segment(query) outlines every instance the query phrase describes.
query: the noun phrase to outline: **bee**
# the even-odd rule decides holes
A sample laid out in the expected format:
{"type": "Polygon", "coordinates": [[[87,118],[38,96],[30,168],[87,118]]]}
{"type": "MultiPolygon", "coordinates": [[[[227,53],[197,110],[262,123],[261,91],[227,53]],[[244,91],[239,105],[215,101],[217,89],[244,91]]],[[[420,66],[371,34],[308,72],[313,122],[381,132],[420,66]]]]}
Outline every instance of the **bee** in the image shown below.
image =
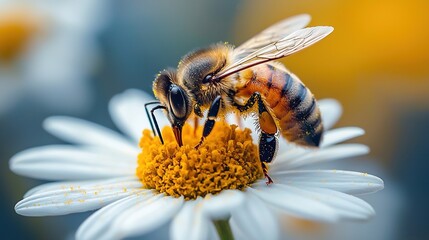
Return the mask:
{"type": "Polygon", "coordinates": [[[320,111],[315,98],[308,88],[292,73],[287,70],[281,63],[273,61],[293,54],[321,40],[333,31],[332,27],[326,26],[306,27],[310,20],[310,15],[302,14],[284,20],[268,28],[236,48],[228,44],[217,44],[189,53],[182,58],[177,68],[165,70],[159,73],[153,83],[153,91],[158,101],[147,103],[145,107],[149,118],[152,117],[151,125],[155,136],[154,125],[162,143],[163,141],[153,112],[158,109],[164,109],[171,124],[178,145],[182,147],[182,128],[184,124],[193,114],[198,118],[203,118],[206,111],[206,116],[201,139],[196,148],[200,146],[213,129],[217,119],[231,113],[243,116],[250,113],[255,115],[259,131],[259,157],[268,184],[273,182],[267,172],[267,166],[275,157],[278,146],[278,136],[280,135],[290,142],[304,146],[318,147],[322,138],[323,128],[320,111]],[[150,104],[158,104],[151,111],[151,117],[147,108],[150,104]]]}

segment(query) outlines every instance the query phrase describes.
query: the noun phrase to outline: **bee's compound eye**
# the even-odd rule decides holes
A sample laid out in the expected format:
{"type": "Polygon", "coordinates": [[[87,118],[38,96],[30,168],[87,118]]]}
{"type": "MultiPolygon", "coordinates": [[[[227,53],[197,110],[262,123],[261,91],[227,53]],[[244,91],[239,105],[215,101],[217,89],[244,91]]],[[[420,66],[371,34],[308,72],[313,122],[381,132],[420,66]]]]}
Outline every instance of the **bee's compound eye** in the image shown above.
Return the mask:
{"type": "Polygon", "coordinates": [[[174,116],[179,119],[182,119],[186,117],[187,109],[187,99],[183,89],[182,89],[178,86],[174,84],[170,86],[169,93],[169,101],[170,107],[174,116]]]}
{"type": "Polygon", "coordinates": [[[209,74],[205,76],[202,82],[204,84],[208,83],[212,81],[213,75],[209,74]]]}

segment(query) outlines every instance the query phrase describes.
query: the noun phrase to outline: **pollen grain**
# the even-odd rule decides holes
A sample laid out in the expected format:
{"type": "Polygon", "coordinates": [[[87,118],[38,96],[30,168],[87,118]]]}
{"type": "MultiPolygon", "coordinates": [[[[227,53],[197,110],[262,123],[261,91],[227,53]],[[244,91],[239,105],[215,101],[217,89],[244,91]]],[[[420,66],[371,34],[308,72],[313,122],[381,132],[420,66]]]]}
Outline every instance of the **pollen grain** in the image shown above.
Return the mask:
{"type": "Polygon", "coordinates": [[[175,197],[184,196],[187,200],[210,194],[215,194],[226,189],[237,189],[241,190],[264,176],[258,156],[257,146],[252,141],[250,129],[239,130],[236,125],[229,125],[224,122],[218,122],[212,132],[198,149],[194,149],[199,141],[202,131],[201,126],[195,133],[194,128],[187,124],[183,127],[183,146],[179,147],[176,142],[171,127],[165,127],[162,131],[164,142],[163,146],[158,137],[153,137],[150,130],[144,130],[140,143],[142,151],[138,157],[138,165],[136,173],[146,188],[155,189],[160,192],[175,197]]]}

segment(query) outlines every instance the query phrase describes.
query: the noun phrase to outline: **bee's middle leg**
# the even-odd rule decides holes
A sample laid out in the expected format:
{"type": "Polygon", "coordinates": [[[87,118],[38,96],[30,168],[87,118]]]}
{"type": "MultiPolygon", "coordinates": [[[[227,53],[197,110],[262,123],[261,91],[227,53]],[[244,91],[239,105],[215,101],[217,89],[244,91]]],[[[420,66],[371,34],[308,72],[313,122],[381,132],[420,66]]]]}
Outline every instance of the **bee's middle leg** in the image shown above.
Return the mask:
{"type": "Polygon", "coordinates": [[[197,129],[199,126],[199,120],[198,116],[194,116],[194,131],[193,133],[195,137],[197,134],[197,129]]]}
{"type": "Polygon", "coordinates": [[[259,140],[259,155],[262,167],[264,174],[267,179],[267,185],[273,183],[272,179],[268,174],[267,163],[270,163],[274,158],[276,154],[278,146],[278,140],[276,136],[278,129],[274,119],[268,110],[259,92],[254,92],[244,105],[239,104],[234,101],[233,100],[233,104],[237,107],[239,111],[243,112],[253,107],[254,104],[256,103],[258,107],[258,115],[259,125],[261,132],[259,140]]]}
{"type": "Polygon", "coordinates": [[[197,134],[197,129],[199,125],[199,118],[202,118],[203,117],[203,113],[202,112],[199,104],[197,102],[194,106],[194,115],[195,113],[194,120],[194,136],[198,135],[197,134]]]}
{"type": "Polygon", "coordinates": [[[222,104],[222,99],[220,95],[215,98],[215,99],[212,103],[208,111],[207,116],[203,129],[203,134],[200,141],[195,147],[196,148],[198,148],[204,141],[206,137],[210,134],[214,127],[216,118],[217,118],[219,112],[222,104]]]}

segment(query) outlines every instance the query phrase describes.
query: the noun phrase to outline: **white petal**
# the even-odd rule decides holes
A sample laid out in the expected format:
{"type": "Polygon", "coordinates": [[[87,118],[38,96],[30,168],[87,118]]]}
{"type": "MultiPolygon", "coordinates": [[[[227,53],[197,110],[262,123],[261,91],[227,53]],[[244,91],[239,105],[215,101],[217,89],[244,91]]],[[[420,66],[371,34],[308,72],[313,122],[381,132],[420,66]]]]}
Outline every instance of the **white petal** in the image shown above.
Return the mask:
{"type": "MultiPolygon", "coordinates": [[[[308,187],[326,188],[350,194],[364,194],[378,191],[384,188],[383,180],[375,176],[365,173],[337,170],[294,170],[296,171],[270,172],[274,182],[278,182],[299,187],[301,186],[308,187]]],[[[264,181],[260,181],[256,184],[263,185],[264,181]]]]}
{"type": "Polygon", "coordinates": [[[333,127],[335,124],[339,119],[342,113],[342,108],[340,104],[337,100],[333,99],[323,99],[318,101],[319,106],[321,113],[323,126],[324,126],[325,131],[333,127]]]}
{"type": "Polygon", "coordinates": [[[116,232],[114,235],[118,238],[122,238],[142,235],[151,231],[171,220],[176,213],[180,210],[184,201],[183,197],[175,198],[168,196],[163,196],[160,194],[152,198],[139,202],[125,211],[117,217],[112,226],[112,230],[116,232]]]}
{"type": "Polygon", "coordinates": [[[296,146],[293,146],[293,144],[287,143],[282,143],[283,138],[280,138],[279,153],[272,165],[279,165],[297,158],[302,156],[307,153],[311,152],[320,151],[320,149],[326,148],[338,143],[360,136],[364,134],[364,130],[360,128],[354,127],[345,127],[343,128],[333,129],[325,132],[319,149],[315,149],[296,146]]]}
{"type": "Polygon", "coordinates": [[[17,174],[39,179],[52,180],[78,180],[104,178],[108,177],[129,176],[134,175],[136,167],[136,157],[130,159],[128,155],[109,155],[93,149],[79,147],[68,145],[50,145],[28,149],[13,156],[10,162],[10,169],[17,174]]]}
{"type": "Polygon", "coordinates": [[[270,164],[273,168],[284,164],[298,157],[300,157],[309,152],[316,151],[318,150],[310,149],[306,148],[297,146],[287,149],[283,150],[279,145],[279,153],[274,161],[270,164]]]}
{"type": "Polygon", "coordinates": [[[135,180],[124,180],[122,181],[114,181],[110,183],[103,183],[95,182],[92,184],[87,184],[80,186],[63,186],[66,188],[54,189],[55,190],[50,189],[45,191],[40,191],[40,189],[22,200],[15,205],[15,210],[18,214],[26,216],[38,216],[61,215],[72,213],[81,212],[97,209],[110,203],[139,191],[142,187],[141,181],[135,180]]]}
{"type": "Polygon", "coordinates": [[[221,240],[214,225],[212,221],[208,221],[209,233],[209,237],[206,239],[211,240],[221,240]]]}
{"type": "Polygon", "coordinates": [[[250,191],[271,205],[284,211],[293,216],[311,220],[334,222],[334,221],[338,220],[338,215],[332,208],[321,202],[308,196],[308,193],[298,188],[290,186],[275,183],[268,186],[260,185],[256,185],[255,188],[249,188],[250,191]]]}
{"type": "Polygon", "coordinates": [[[75,118],[63,116],[48,117],[44,122],[44,127],[48,132],[61,139],[68,142],[77,144],[101,147],[107,151],[112,150],[132,156],[137,156],[139,149],[136,143],[131,142],[112,130],[91,122],[75,118]]]}
{"type": "Polygon", "coordinates": [[[375,213],[374,209],[367,203],[363,200],[358,198],[351,195],[328,189],[318,188],[304,188],[304,190],[307,190],[311,196],[328,205],[335,209],[335,210],[341,217],[345,218],[365,220],[374,215],[375,213]]]}
{"type": "Polygon", "coordinates": [[[324,135],[322,141],[320,145],[321,148],[327,147],[347,140],[363,135],[366,132],[362,129],[357,127],[346,127],[342,128],[339,128],[330,130],[324,133],[324,135]]]}
{"type": "Polygon", "coordinates": [[[77,189],[85,187],[89,187],[97,185],[107,185],[119,182],[129,182],[138,181],[138,178],[135,176],[130,176],[128,177],[112,178],[100,180],[75,181],[61,181],[42,184],[35,187],[31,189],[25,193],[24,198],[26,198],[32,195],[44,192],[60,190],[69,189],[77,189]]]}
{"type": "Polygon", "coordinates": [[[203,209],[206,214],[212,219],[216,220],[221,219],[225,219],[229,218],[232,210],[239,206],[243,203],[245,199],[245,195],[241,191],[237,190],[225,190],[220,193],[216,195],[208,195],[204,198],[203,203],[203,209]]]}
{"type": "Polygon", "coordinates": [[[268,208],[265,203],[251,193],[250,192],[246,194],[246,201],[232,211],[232,216],[231,221],[235,223],[230,225],[236,226],[241,234],[246,239],[279,239],[279,226],[278,221],[275,215],[268,208]]]}
{"type": "MultiPolygon", "coordinates": [[[[291,151],[295,149],[305,149],[293,143],[287,141],[285,138],[281,137],[277,140],[279,140],[279,144],[278,148],[279,154],[283,154],[283,153],[291,151]]],[[[274,160],[276,160],[275,158],[274,160]]]]}
{"type": "Polygon", "coordinates": [[[341,144],[330,147],[307,152],[298,157],[291,159],[288,161],[280,161],[272,166],[271,170],[272,172],[281,171],[287,170],[300,167],[305,165],[317,163],[337,160],[366,154],[369,152],[369,148],[365,145],[359,144],[341,144]]]}
{"type": "Polygon", "coordinates": [[[102,208],[93,214],[82,223],[78,230],[76,234],[76,239],[109,239],[113,238],[111,229],[111,225],[117,217],[129,208],[153,196],[152,191],[142,190],[142,192],[124,198],[120,200],[114,202],[102,208]]]}
{"type": "Polygon", "coordinates": [[[194,201],[187,201],[172,222],[170,233],[170,238],[177,240],[193,240],[208,239],[209,235],[209,226],[210,222],[204,215],[202,209],[201,198],[194,201]]]}
{"type": "Polygon", "coordinates": [[[250,238],[246,234],[242,232],[242,228],[240,228],[240,227],[236,221],[233,220],[235,219],[230,219],[229,223],[231,228],[232,233],[234,237],[234,239],[239,240],[247,240],[250,238]]]}
{"type": "MultiPolygon", "coordinates": [[[[117,95],[112,98],[109,104],[109,108],[110,114],[113,120],[120,130],[129,136],[137,143],[138,143],[142,135],[143,129],[150,129],[150,124],[145,109],[144,104],[154,100],[154,98],[148,94],[142,91],[135,89],[129,89],[122,93],[117,95]]],[[[157,120],[161,127],[167,125],[167,119],[164,117],[158,117],[157,120]]],[[[151,105],[151,108],[155,105],[151,105]]]]}

